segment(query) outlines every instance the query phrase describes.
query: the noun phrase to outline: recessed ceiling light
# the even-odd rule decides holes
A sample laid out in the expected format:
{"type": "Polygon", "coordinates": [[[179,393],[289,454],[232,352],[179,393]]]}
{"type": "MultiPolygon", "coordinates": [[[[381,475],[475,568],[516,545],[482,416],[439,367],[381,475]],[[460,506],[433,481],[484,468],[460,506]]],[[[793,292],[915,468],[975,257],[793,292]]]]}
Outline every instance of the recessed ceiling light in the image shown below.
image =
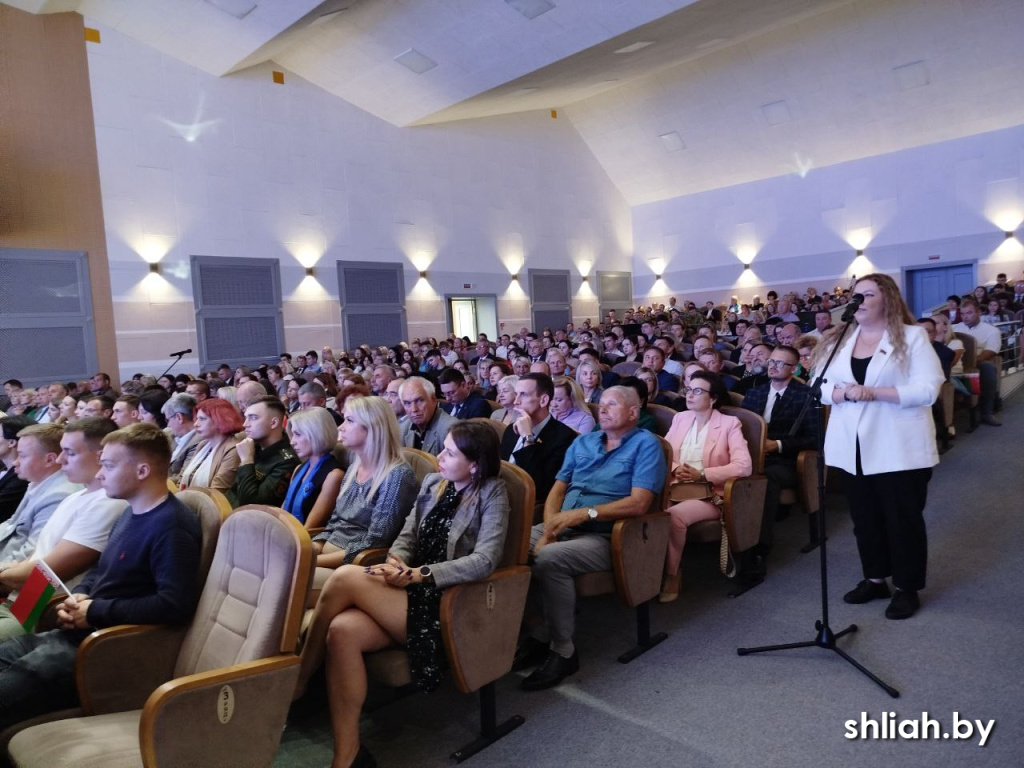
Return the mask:
{"type": "Polygon", "coordinates": [[[209,4],[237,19],[241,20],[257,7],[257,3],[250,0],[204,0],[209,4]]]}
{"type": "Polygon", "coordinates": [[[768,124],[773,126],[782,124],[792,120],[792,115],[786,101],[782,100],[772,103],[766,104],[761,107],[763,113],[768,124]]]}
{"type": "Polygon", "coordinates": [[[508,5],[529,20],[531,20],[555,8],[555,3],[550,0],[504,0],[508,5]]]}
{"type": "Polygon", "coordinates": [[[678,132],[670,132],[659,136],[667,152],[675,152],[686,148],[685,143],[678,132]]]}
{"type": "Polygon", "coordinates": [[[642,42],[637,42],[622,48],[614,51],[615,54],[629,54],[654,44],[654,41],[640,41],[642,42]]]}
{"type": "Polygon", "coordinates": [[[395,61],[418,75],[437,67],[437,62],[413,48],[411,48],[393,58],[395,61]]]}
{"type": "Polygon", "coordinates": [[[931,82],[928,71],[923,61],[918,61],[894,68],[893,72],[896,78],[900,90],[905,91],[927,85],[931,82]]]}

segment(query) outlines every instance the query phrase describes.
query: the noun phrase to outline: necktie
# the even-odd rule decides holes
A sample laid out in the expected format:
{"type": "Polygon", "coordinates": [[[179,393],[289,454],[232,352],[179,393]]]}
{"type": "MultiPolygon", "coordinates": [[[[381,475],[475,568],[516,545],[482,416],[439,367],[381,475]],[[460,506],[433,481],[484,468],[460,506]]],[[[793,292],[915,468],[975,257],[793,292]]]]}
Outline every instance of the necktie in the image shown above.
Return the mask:
{"type": "Polygon", "coordinates": [[[774,399],[772,402],[772,406],[769,411],[768,416],[766,420],[767,423],[770,423],[774,415],[774,411],[778,406],[779,402],[781,399],[781,393],[776,392],[774,399]]]}

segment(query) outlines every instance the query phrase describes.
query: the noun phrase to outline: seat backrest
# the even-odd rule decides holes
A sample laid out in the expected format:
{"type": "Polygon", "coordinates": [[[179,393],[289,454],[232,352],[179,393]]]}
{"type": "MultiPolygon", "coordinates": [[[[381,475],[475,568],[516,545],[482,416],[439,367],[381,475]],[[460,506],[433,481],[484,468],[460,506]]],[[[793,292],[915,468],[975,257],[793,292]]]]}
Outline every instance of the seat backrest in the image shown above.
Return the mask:
{"type": "Polygon", "coordinates": [[[339,442],[332,450],[332,454],[343,471],[347,471],[351,464],[352,456],[348,449],[339,442]]]}
{"type": "Polygon", "coordinates": [[[498,401],[488,399],[487,402],[491,409],[492,413],[498,410],[502,407],[498,401]]]}
{"type": "Polygon", "coordinates": [[[596,423],[598,428],[600,427],[600,403],[588,403],[587,405],[596,423]]]}
{"type": "Polygon", "coordinates": [[[666,469],[665,480],[661,494],[654,497],[648,510],[648,514],[659,513],[667,509],[670,504],[671,476],[672,465],[674,457],[674,450],[670,443],[663,437],[658,436],[658,439],[662,449],[666,469]]]}
{"type": "Polygon", "coordinates": [[[283,653],[293,652],[296,646],[301,618],[313,573],[312,547],[309,536],[297,519],[280,509],[253,505],[236,509],[222,526],[212,564],[193,619],[181,648],[175,669],[175,677],[211,670],[283,653]]]}
{"type": "Polygon", "coordinates": [[[504,481],[509,500],[510,509],[508,527],[503,554],[499,567],[507,567],[515,565],[526,565],[528,556],[530,539],[530,529],[533,523],[536,498],[535,484],[532,478],[524,469],[502,460],[500,472],[500,478],[504,481]]]}
{"type": "Polygon", "coordinates": [[[743,434],[748,446],[752,461],[752,470],[754,474],[763,474],[764,469],[765,442],[767,431],[767,426],[763,417],[759,414],[741,407],[731,406],[724,406],[719,409],[724,414],[734,416],[740,420],[743,434]]]}
{"type": "Polygon", "coordinates": [[[492,429],[497,436],[500,444],[507,425],[495,419],[480,417],[476,417],[468,421],[480,423],[492,429]]]}
{"type": "Polygon", "coordinates": [[[176,492],[175,497],[196,513],[200,521],[202,539],[197,584],[197,588],[201,591],[205,584],[223,523],[232,512],[230,503],[221,492],[206,488],[196,488],[176,492]]]}
{"type": "Polygon", "coordinates": [[[403,457],[413,470],[418,484],[422,485],[424,478],[429,474],[439,472],[439,466],[437,458],[431,454],[421,450],[407,447],[402,447],[402,453],[403,457]]]}
{"type": "Polygon", "coordinates": [[[970,334],[959,332],[955,332],[955,337],[963,343],[964,351],[961,361],[964,371],[972,371],[976,369],[977,365],[977,347],[976,340],[970,334]]]}
{"type": "Polygon", "coordinates": [[[656,421],[657,427],[657,434],[661,437],[665,437],[670,429],[672,421],[677,414],[675,410],[666,406],[653,403],[650,403],[647,408],[656,421]]]}
{"type": "Polygon", "coordinates": [[[744,399],[744,395],[730,390],[729,394],[732,407],[741,407],[744,399]]]}
{"type": "Polygon", "coordinates": [[[642,363],[634,361],[627,362],[621,362],[612,366],[611,370],[623,377],[630,376],[634,374],[642,365],[642,363]]]}

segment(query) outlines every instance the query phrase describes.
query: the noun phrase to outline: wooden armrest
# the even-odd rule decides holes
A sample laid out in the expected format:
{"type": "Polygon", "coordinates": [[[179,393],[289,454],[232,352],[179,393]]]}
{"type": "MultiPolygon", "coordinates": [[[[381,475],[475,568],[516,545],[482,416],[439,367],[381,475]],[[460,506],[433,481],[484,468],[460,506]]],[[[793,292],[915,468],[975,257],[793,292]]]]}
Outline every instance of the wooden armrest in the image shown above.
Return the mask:
{"type": "Polygon", "coordinates": [[[730,550],[735,554],[744,551],[757,544],[760,538],[760,532],[767,486],[767,478],[762,475],[752,475],[747,477],[731,478],[726,482],[723,508],[723,517],[729,539],[730,550]]]}
{"type": "Polygon", "coordinates": [[[621,600],[629,607],[634,607],[654,597],[660,590],[670,529],[670,515],[664,512],[657,512],[617,520],[614,524],[611,541],[612,562],[617,592],[621,600]]]}
{"type": "Polygon", "coordinates": [[[386,548],[370,548],[362,551],[353,559],[352,564],[363,566],[377,565],[385,562],[389,550],[386,548]]]}
{"type": "Polygon", "coordinates": [[[520,627],[524,613],[531,572],[527,566],[514,566],[497,570],[487,579],[453,586],[444,590],[440,610],[441,627],[450,668],[457,686],[463,693],[470,693],[501,677],[511,669],[520,627]]]}
{"type": "Polygon", "coordinates": [[[806,514],[816,514],[820,509],[820,500],[818,490],[818,450],[806,450],[800,452],[797,457],[797,475],[799,483],[798,492],[800,496],[800,500],[806,514]]]}
{"type": "Polygon", "coordinates": [[[173,677],[174,668],[187,627],[155,625],[123,625],[96,631],[88,636],[78,650],[75,667],[76,685],[83,710],[88,716],[140,709],[156,688],[173,677]]]}
{"type": "Polygon", "coordinates": [[[299,671],[299,658],[291,653],[276,656],[182,677],[163,684],[146,701],[138,727],[144,767],[151,768],[158,766],[269,766],[279,745],[299,671]]]}

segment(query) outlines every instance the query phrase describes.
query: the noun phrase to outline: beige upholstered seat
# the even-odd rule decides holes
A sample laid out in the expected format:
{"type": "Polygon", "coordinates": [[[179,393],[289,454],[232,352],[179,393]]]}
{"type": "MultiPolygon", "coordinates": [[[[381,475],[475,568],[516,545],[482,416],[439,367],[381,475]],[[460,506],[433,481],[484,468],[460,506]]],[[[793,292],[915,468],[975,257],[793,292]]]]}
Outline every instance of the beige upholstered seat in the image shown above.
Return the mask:
{"type": "MultiPolygon", "coordinates": [[[[965,374],[977,373],[977,342],[974,337],[967,333],[956,332],[955,337],[961,341],[964,347],[964,352],[961,358],[962,369],[965,374]]],[[[969,417],[968,433],[977,428],[980,417],[979,411],[980,397],[973,394],[969,397],[959,394],[955,399],[960,407],[968,411],[969,417]]]]}
{"type": "MultiPolygon", "coordinates": [[[[524,718],[516,716],[501,724],[496,721],[494,683],[511,669],[528,590],[530,571],[526,565],[536,490],[532,479],[523,469],[502,461],[501,478],[505,482],[510,504],[509,524],[502,559],[491,577],[480,581],[457,585],[444,590],[440,611],[441,624],[450,672],[459,690],[466,694],[480,690],[482,736],[471,744],[452,754],[459,760],[467,758],[521,724],[524,718]]],[[[389,687],[404,687],[410,683],[411,677],[405,649],[392,648],[365,655],[369,678],[389,687]]]]}
{"type": "Polygon", "coordinates": [[[618,520],[614,523],[611,540],[612,571],[585,573],[574,578],[577,595],[582,598],[616,592],[626,606],[636,608],[638,644],[620,656],[619,661],[625,664],[629,662],[666,638],[664,633],[650,635],[650,601],[659,593],[670,529],[670,517],[663,511],[667,508],[672,449],[668,442],[659,437],[666,465],[666,481],[661,494],[656,495],[652,501],[647,514],[618,520]]]}
{"type": "Polygon", "coordinates": [[[675,410],[666,406],[653,403],[649,403],[647,409],[655,419],[657,426],[657,434],[661,437],[665,437],[670,429],[672,421],[677,414],[675,410]]]}
{"type": "Polygon", "coordinates": [[[311,576],[311,547],[308,535],[295,518],[279,509],[251,506],[237,509],[222,526],[212,563],[194,617],[182,640],[180,630],[156,626],[115,627],[93,633],[80,648],[75,670],[85,716],[31,727],[15,735],[9,746],[10,762],[19,768],[142,766],[270,766],[278,745],[298,673],[298,658],[294,653],[302,607],[311,576]]]}
{"type": "Polygon", "coordinates": [[[620,376],[625,377],[634,375],[637,370],[642,366],[642,362],[633,361],[628,362],[621,362],[614,365],[611,369],[612,371],[620,376]]]}
{"type": "MultiPolygon", "coordinates": [[[[767,483],[764,473],[765,440],[768,427],[761,415],[739,407],[723,406],[720,412],[739,418],[752,460],[752,473],[749,477],[733,478],[726,482],[722,512],[731,551],[738,562],[738,554],[758,544],[767,483]]],[[[688,527],[687,540],[695,542],[721,542],[722,524],[716,519],[694,524],[688,527]]],[[[742,590],[738,588],[733,593],[738,595],[742,590]]]]}
{"type": "Polygon", "coordinates": [[[507,425],[495,419],[479,417],[471,419],[471,421],[478,422],[492,429],[497,436],[500,443],[506,429],[507,425]]]}
{"type": "Polygon", "coordinates": [[[402,448],[402,454],[406,461],[412,467],[418,484],[422,484],[425,477],[429,474],[438,472],[439,467],[438,462],[436,457],[429,453],[418,449],[405,447],[407,448],[402,448]]]}

